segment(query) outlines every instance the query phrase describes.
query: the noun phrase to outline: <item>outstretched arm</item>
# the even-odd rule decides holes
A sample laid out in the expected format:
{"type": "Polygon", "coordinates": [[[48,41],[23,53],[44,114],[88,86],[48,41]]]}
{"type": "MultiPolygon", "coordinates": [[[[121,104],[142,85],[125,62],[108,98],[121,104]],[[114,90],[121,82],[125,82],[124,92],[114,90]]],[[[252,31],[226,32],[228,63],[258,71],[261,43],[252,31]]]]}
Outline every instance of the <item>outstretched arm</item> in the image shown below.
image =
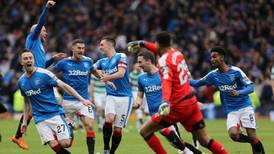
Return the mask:
{"type": "Polygon", "coordinates": [[[67,54],[65,53],[58,53],[53,56],[53,57],[46,61],[46,68],[53,64],[55,62],[63,59],[67,57],[67,54]]]}
{"type": "Polygon", "coordinates": [[[158,54],[155,44],[156,43],[148,42],[147,42],[143,40],[139,40],[137,41],[133,41],[128,43],[127,46],[129,52],[137,52],[139,51],[141,47],[143,47],[147,48],[147,49],[155,54],[158,54]]]}
{"type": "Polygon", "coordinates": [[[199,87],[207,84],[205,80],[200,80],[202,79],[198,80],[191,80],[193,79],[189,80],[191,86],[194,87],[199,87]]]}
{"type": "Polygon", "coordinates": [[[146,47],[147,49],[155,54],[158,54],[155,43],[149,42],[145,42],[144,45],[145,49],[146,47]]]}
{"type": "Polygon", "coordinates": [[[50,0],[49,0],[43,10],[40,16],[37,24],[35,28],[34,29],[34,30],[31,29],[32,34],[31,34],[32,36],[30,37],[34,40],[38,38],[40,34],[41,30],[45,23],[47,19],[48,13],[48,8],[50,8],[55,5],[55,2],[50,0]]]}
{"type": "Polygon", "coordinates": [[[89,101],[90,100],[86,100],[80,95],[79,94],[79,93],[70,86],[62,81],[60,80],[58,84],[58,86],[64,90],[64,91],[70,95],[71,95],[78,99],[83,105],[87,106],[92,105],[90,106],[94,107],[96,106],[89,101]]]}

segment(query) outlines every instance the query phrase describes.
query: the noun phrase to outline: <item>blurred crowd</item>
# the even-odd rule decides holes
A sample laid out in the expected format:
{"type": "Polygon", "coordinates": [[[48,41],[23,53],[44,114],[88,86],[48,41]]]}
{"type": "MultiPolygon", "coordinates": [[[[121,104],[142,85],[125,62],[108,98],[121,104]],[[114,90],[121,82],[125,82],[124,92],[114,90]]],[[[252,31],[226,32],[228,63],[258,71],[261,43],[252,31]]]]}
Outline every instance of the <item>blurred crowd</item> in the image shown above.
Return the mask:
{"type": "MultiPolygon", "coordinates": [[[[118,51],[125,52],[127,42],[139,39],[154,41],[154,37],[157,32],[163,30],[171,32],[174,37],[174,46],[182,50],[186,57],[188,65],[192,74],[193,78],[199,78],[203,76],[212,69],[210,63],[210,56],[209,49],[216,45],[222,45],[228,50],[227,63],[240,67],[254,83],[256,93],[260,99],[262,109],[269,109],[274,107],[273,96],[273,91],[271,87],[271,69],[274,64],[274,0],[252,0],[248,1],[240,0],[210,0],[206,1],[202,0],[193,1],[185,0],[58,0],[55,6],[50,10],[46,24],[46,28],[48,32],[48,42],[46,42],[46,49],[48,58],[57,52],[69,52],[69,47],[72,40],[76,38],[81,38],[85,40],[87,44],[87,56],[92,57],[95,61],[103,55],[97,48],[98,42],[103,35],[112,35],[116,37],[118,51]]],[[[32,25],[36,23],[46,0],[22,0],[18,1],[14,0],[0,0],[0,71],[3,77],[0,84],[1,103],[12,106],[14,93],[17,89],[17,80],[20,76],[21,68],[18,62],[18,52],[24,48],[25,39],[32,25]]],[[[204,102],[210,102],[211,98],[206,96],[204,88],[197,90],[199,99],[204,102]]],[[[136,62],[135,54],[128,54],[131,66],[136,62]]]]}

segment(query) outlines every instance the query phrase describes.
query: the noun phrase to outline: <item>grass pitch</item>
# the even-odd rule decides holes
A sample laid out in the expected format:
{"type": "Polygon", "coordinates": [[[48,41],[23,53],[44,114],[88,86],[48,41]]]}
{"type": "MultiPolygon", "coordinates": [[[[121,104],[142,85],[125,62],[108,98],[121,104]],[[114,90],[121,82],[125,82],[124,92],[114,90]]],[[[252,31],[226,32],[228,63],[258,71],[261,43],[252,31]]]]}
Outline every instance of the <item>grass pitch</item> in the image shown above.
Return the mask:
{"type": "MultiPolygon", "coordinates": [[[[0,133],[2,136],[2,140],[0,143],[0,154],[51,154],[54,152],[47,146],[41,145],[41,141],[33,122],[31,122],[26,135],[24,137],[30,148],[30,150],[26,151],[22,150],[15,144],[11,142],[11,138],[14,134],[17,128],[18,124],[18,120],[0,120],[0,133]]],[[[221,142],[225,147],[232,154],[251,154],[251,146],[247,144],[233,142],[228,136],[226,129],[226,120],[216,120],[214,121],[206,121],[207,130],[209,135],[215,139],[221,142]]],[[[145,142],[139,134],[135,126],[135,122],[130,121],[126,129],[124,129],[121,143],[116,153],[119,154],[152,154],[153,152],[146,144],[145,142]]],[[[257,132],[258,137],[262,140],[267,154],[274,154],[274,123],[267,119],[257,119],[257,123],[258,127],[257,132]]],[[[74,134],[75,138],[72,146],[69,150],[74,154],[87,154],[87,151],[85,131],[78,130],[74,134]]],[[[97,126],[95,123],[96,142],[95,149],[95,153],[99,154],[103,154],[103,146],[102,133],[97,131],[97,126]]],[[[176,154],[177,150],[172,147],[158,132],[157,134],[161,140],[168,153],[172,154],[176,154]]],[[[182,131],[181,134],[188,142],[192,143],[190,134],[185,132],[183,129],[179,129],[182,131]]],[[[207,153],[211,153],[206,149],[202,147],[200,149],[207,153]]]]}

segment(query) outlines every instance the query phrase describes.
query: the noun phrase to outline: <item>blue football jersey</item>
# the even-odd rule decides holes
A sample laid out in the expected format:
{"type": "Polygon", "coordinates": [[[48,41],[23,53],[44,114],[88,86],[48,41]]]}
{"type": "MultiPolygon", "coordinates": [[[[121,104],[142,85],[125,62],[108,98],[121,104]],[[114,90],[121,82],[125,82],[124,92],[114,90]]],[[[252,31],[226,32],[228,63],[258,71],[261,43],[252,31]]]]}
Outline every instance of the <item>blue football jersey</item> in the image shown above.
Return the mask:
{"type": "Polygon", "coordinates": [[[45,69],[37,67],[35,71],[30,77],[26,77],[26,74],[23,74],[19,80],[18,83],[19,88],[21,92],[22,96],[27,96],[31,104],[32,110],[33,115],[35,123],[37,123],[53,117],[60,114],[64,114],[62,108],[58,103],[54,94],[53,87],[57,86],[59,81],[60,81],[53,73],[45,69]]]}
{"type": "MultiPolygon", "coordinates": [[[[250,99],[248,95],[230,96],[229,92],[233,90],[237,90],[238,91],[246,87],[247,85],[252,84],[252,80],[251,82],[246,75],[240,68],[233,66],[231,66],[229,70],[225,73],[220,72],[218,69],[216,69],[208,73],[206,76],[199,80],[199,84],[202,85],[213,85],[219,89],[220,93],[221,100],[224,111],[227,114],[232,111],[234,111],[247,107],[251,106],[252,108],[252,104],[250,99]]],[[[190,81],[190,84],[194,86],[192,81],[190,81]]]]}
{"type": "MultiPolygon", "coordinates": [[[[71,57],[66,58],[58,62],[53,68],[54,72],[63,72],[63,76],[64,82],[71,86],[72,87],[85,99],[89,99],[88,87],[90,79],[91,72],[93,69],[93,61],[91,58],[83,56],[84,57],[80,60],[82,61],[76,61],[71,57]]],[[[65,92],[63,98],[65,100],[79,100],[73,96],[70,95],[65,92]]]]}
{"type": "Polygon", "coordinates": [[[142,92],[145,94],[147,101],[149,112],[150,115],[152,115],[157,112],[158,112],[158,109],[162,101],[162,89],[160,75],[158,71],[156,74],[150,75],[147,73],[142,73],[138,78],[138,91],[142,92]]]}
{"type": "Polygon", "coordinates": [[[117,71],[118,73],[118,68],[121,67],[125,68],[126,70],[124,77],[118,79],[112,80],[110,81],[114,83],[117,89],[112,89],[110,86],[106,85],[106,91],[107,95],[118,96],[132,96],[131,86],[129,80],[128,57],[123,53],[116,53],[111,59],[107,58],[104,58],[97,61],[94,65],[98,69],[103,71],[103,73],[107,75],[116,73],[117,71]]]}
{"type": "Polygon", "coordinates": [[[27,39],[26,37],[25,48],[26,48],[30,50],[31,50],[34,55],[34,60],[35,58],[34,65],[35,67],[39,67],[44,68],[46,67],[46,53],[42,43],[41,37],[40,36],[36,39],[32,39],[32,35],[34,35],[34,32],[30,32],[32,33],[28,34],[27,39]]]}

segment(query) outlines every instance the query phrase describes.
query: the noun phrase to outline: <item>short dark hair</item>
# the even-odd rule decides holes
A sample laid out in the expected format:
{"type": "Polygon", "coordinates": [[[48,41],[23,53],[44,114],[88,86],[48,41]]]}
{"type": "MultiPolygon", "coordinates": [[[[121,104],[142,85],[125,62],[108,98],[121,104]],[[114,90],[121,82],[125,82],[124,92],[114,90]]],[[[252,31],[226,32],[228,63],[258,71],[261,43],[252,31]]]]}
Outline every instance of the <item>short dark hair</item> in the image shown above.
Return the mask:
{"type": "Polygon", "coordinates": [[[219,46],[215,46],[217,47],[213,47],[210,51],[212,54],[212,52],[216,52],[224,56],[226,55],[226,51],[223,47],[219,46]]]}
{"type": "Polygon", "coordinates": [[[101,39],[104,40],[105,40],[113,44],[112,45],[115,49],[116,45],[116,41],[114,37],[112,36],[105,36],[101,39]]]}
{"type": "Polygon", "coordinates": [[[22,50],[19,52],[19,57],[21,57],[23,53],[30,52],[33,54],[31,50],[26,48],[22,50]]]}
{"type": "Polygon", "coordinates": [[[77,43],[81,43],[85,44],[85,41],[82,39],[74,39],[72,42],[72,46],[76,45],[77,43]]]}
{"type": "Polygon", "coordinates": [[[158,42],[161,48],[162,47],[167,47],[171,46],[172,39],[171,35],[167,32],[165,31],[161,31],[163,32],[159,32],[156,36],[156,42],[158,42]]]}
{"type": "Polygon", "coordinates": [[[20,62],[22,58],[22,54],[28,52],[32,53],[33,54],[31,50],[26,48],[22,50],[19,52],[19,60],[20,62]]]}
{"type": "Polygon", "coordinates": [[[152,63],[155,64],[155,57],[151,52],[147,51],[143,51],[139,52],[137,56],[142,56],[147,62],[147,60],[151,60],[152,63]]]}

